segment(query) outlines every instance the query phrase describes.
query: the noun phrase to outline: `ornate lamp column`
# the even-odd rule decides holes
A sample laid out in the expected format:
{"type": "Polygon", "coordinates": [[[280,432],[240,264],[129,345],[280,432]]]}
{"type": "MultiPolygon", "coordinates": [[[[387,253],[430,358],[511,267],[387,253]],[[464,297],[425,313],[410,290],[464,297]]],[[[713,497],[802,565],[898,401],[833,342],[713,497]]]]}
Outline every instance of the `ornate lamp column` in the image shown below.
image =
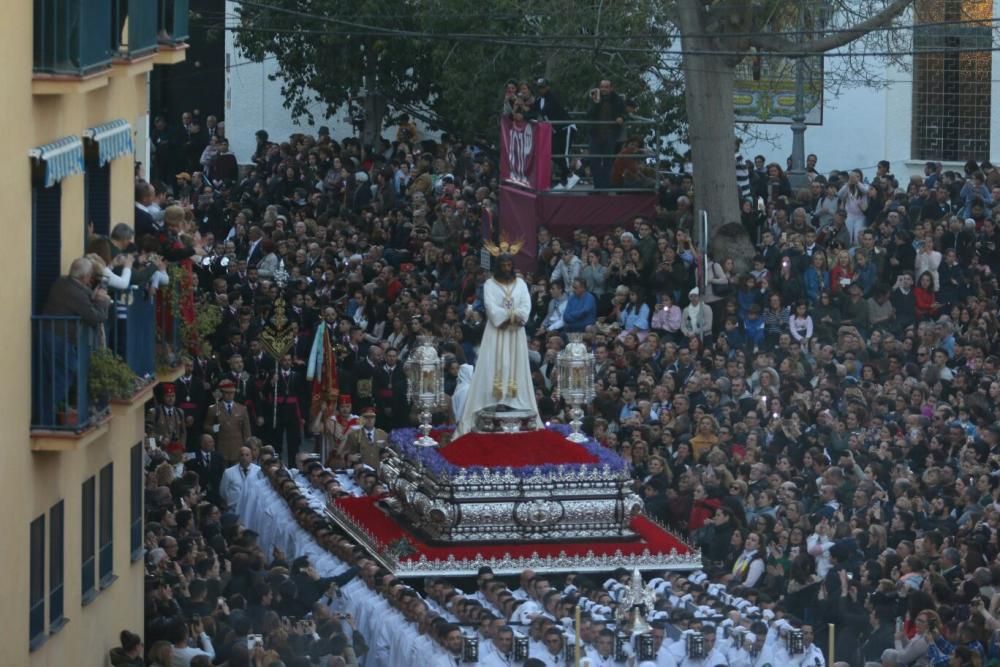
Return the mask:
{"type": "Polygon", "coordinates": [[[569,342],[557,357],[558,393],[571,407],[572,422],[570,422],[573,432],[566,438],[574,442],[583,442],[588,439],[581,431],[583,413],[581,406],[592,401],[595,395],[594,388],[595,363],[593,354],[588,351],[582,340],[583,333],[569,333],[569,342]]]}
{"type": "Polygon", "coordinates": [[[444,378],[443,361],[438,355],[434,342],[434,337],[421,335],[418,339],[418,347],[410,353],[405,364],[405,369],[408,382],[408,400],[420,409],[421,429],[423,436],[417,439],[414,444],[424,447],[434,447],[439,444],[430,436],[432,411],[442,405],[446,396],[443,383],[444,378]]]}

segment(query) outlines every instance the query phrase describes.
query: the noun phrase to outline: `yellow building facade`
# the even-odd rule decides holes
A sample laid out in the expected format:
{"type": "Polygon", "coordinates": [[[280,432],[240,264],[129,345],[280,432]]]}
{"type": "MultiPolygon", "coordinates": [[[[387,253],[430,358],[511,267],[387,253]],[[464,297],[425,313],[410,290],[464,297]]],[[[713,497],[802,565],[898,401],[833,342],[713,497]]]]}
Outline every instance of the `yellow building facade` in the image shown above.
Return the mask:
{"type": "MultiPolygon", "coordinates": [[[[38,315],[53,276],[66,274],[72,260],[83,254],[88,222],[104,233],[117,222],[133,222],[135,155],[144,155],[147,133],[150,70],[184,60],[188,0],[9,0],[0,27],[3,61],[0,67],[0,147],[0,199],[3,203],[4,279],[0,280],[0,423],[4,450],[0,477],[0,635],[0,666],[103,666],[122,629],[143,633],[142,468],[143,408],[153,391],[152,383],[132,397],[57,423],[39,415],[48,379],[40,371],[38,315]]],[[[59,402],[61,414],[76,399],[59,402]]]]}

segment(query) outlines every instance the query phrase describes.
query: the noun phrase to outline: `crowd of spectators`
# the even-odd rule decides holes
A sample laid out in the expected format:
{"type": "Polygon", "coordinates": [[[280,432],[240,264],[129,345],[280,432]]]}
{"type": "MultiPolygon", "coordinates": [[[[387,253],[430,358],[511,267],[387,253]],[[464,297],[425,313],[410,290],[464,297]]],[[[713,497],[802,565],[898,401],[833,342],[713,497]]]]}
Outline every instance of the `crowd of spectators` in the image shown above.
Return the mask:
{"type": "MultiPolygon", "coordinates": [[[[742,222],[757,249],[750,266],[739,272],[731,257],[703,260],[691,241],[695,205],[690,175],[664,177],[655,214],[597,233],[582,228],[560,239],[539,228],[535,266],[525,273],[534,301],[527,329],[537,402],[544,421],[566,421],[565,407],[553,398],[556,358],[567,332],[581,332],[597,358],[597,393],[585,429],[629,462],[649,513],[701,548],[704,573],[656,579],[655,665],[708,665],[824,664],[830,650],[848,665],[981,665],[1000,657],[996,628],[1000,510],[1000,329],[997,294],[1000,170],[972,162],[959,174],[929,163],[923,176],[897,180],[882,163],[874,173],[821,171],[811,155],[808,187],[793,191],[780,165],[739,161],[736,177],[744,191],[742,222]],[[686,658],[686,631],[700,630],[707,658],[686,658]],[[803,651],[783,655],[792,629],[801,631],[803,651]],[[834,647],[828,646],[827,624],[836,626],[834,647]]],[[[581,633],[596,665],[615,664],[610,622],[622,572],[605,581],[525,574],[518,586],[483,572],[476,583],[427,580],[415,590],[380,568],[325,519],[320,510],[330,494],[380,494],[377,474],[347,437],[355,429],[388,431],[411,423],[402,365],[418,334],[437,336],[451,395],[462,364],[474,364],[482,328],[480,240],[498,225],[496,160],[489,148],[453,140],[425,141],[409,126],[376,147],[301,134],[275,144],[264,130],[241,172],[213,167],[225,151],[183,150],[187,163],[165,162],[158,181],[137,183],[136,243],[165,261],[193,261],[199,308],[218,308],[222,322],[206,346],[192,352],[180,381],[159,393],[150,413],[147,494],[146,660],[159,665],[363,664],[368,665],[456,664],[465,636],[479,636],[482,665],[511,664],[512,631],[528,635],[532,657],[554,665],[574,606],[586,608],[581,633]],[[334,332],[341,396],[337,405],[314,405],[305,374],[314,333],[321,320],[334,332]],[[276,362],[261,350],[260,333],[280,292],[298,336],[290,354],[276,362]],[[330,432],[336,442],[331,456],[319,462],[301,453],[330,432]],[[293,537],[264,534],[284,518],[293,537]]],[[[134,637],[123,636],[122,656],[137,656],[134,637]]],[[[224,138],[224,124],[215,122],[216,145],[224,138]]]]}

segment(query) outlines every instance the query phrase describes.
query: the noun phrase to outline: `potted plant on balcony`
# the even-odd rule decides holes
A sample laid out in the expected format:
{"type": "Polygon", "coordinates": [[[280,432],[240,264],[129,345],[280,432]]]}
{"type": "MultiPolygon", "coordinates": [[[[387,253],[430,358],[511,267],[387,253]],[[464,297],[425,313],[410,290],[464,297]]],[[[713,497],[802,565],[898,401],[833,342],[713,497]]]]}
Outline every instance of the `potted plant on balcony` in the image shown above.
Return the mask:
{"type": "Polygon", "coordinates": [[[110,400],[121,400],[129,398],[136,390],[139,378],[126,363],[123,359],[107,348],[102,348],[92,352],[89,363],[88,386],[90,397],[104,403],[110,400]]]}
{"type": "Polygon", "coordinates": [[[78,410],[74,407],[66,404],[67,403],[60,401],[57,406],[56,419],[58,426],[76,426],[79,422],[78,410]]]}

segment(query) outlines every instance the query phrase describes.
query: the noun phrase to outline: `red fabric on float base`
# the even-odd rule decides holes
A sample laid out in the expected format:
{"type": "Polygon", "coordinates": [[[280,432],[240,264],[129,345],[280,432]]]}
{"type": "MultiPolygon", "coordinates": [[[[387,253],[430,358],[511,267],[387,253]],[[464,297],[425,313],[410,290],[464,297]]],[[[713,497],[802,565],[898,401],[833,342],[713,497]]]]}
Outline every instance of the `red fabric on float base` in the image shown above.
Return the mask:
{"type": "Polygon", "coordinates": [[[581,446],[568,440],[563,435],[546,429],[499,435],[484,433],[467,433],[437,451],[450,463],[462,467],[524,467],[567,464],[593,464],[598,462],[598,458],[581,446]]]}
{"type": "Polygon", "coordinates": [[[408,561],[417,561],[422,554],[430,560],[446,560],[450,556],[460,559],[473,559],[479,556],[498,559],[508,555],[513,558],[528,558],[536,554],[541,557],[554,556],[564,553],[569,556],[585,556],[589,551],[597,556],[614,554],[619,551],[624,555],[641,555],[646,549],[651,553],[670,554],[673,549],[679,554],[690,553],[689,548],[662,528],[644,516],[638,516],[632,519],[631,528],[639,535],[639,539],[627,539],[600,541],[537,543],[512,543],[482,544],[466,546],[430,546],[406,530],[376,504],[377,499],[369,497],[345,497],[337,499],[336,504],[356,525],[363,528],[377,541],[380,548],[404,538],[414,547],[417,553],[401,560],[408,561]]]}

